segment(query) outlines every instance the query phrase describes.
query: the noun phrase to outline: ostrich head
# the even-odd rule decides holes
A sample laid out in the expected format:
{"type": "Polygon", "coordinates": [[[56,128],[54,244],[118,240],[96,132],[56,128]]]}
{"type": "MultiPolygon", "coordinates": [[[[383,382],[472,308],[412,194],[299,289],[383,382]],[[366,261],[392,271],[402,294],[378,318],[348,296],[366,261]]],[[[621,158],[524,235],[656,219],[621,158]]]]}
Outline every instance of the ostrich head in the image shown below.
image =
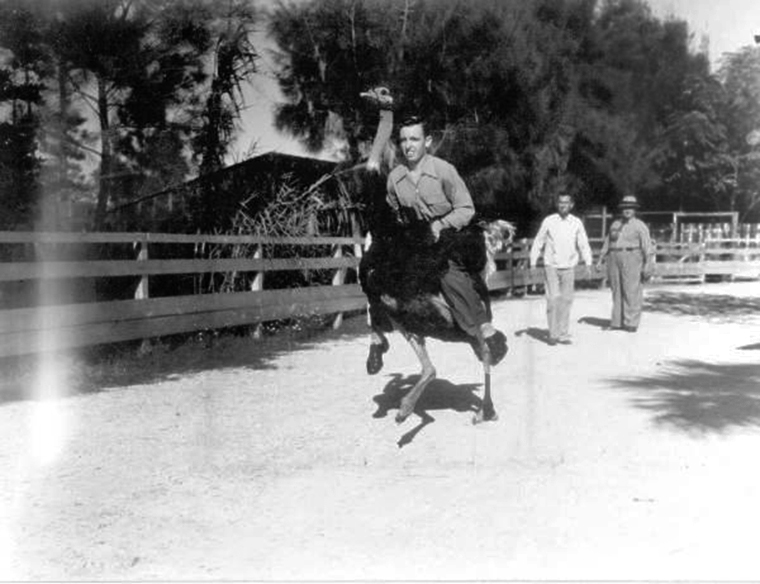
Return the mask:
{"type": "Polygon", "coordinates": [[[361,93],[360,96],[370,101],[380,109],[383,110],[388,110],[392,109],[394,102],[393,97],[389,89],[383,86],[379,86],[368,90],[361,93]]]}

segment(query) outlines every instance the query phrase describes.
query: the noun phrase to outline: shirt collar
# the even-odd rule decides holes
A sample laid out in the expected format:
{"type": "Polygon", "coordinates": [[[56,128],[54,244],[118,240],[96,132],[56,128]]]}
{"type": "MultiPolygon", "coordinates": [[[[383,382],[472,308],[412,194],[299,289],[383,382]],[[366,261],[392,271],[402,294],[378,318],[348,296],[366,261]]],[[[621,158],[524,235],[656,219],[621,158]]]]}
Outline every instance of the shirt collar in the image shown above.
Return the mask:
{"type": "MultiPolygon", "coordinates": [[[[434,161],[433,156],[429,154],[426,154],[420,161],[419,166],[421,175],[426,175],[433,178],[440,178],[437,171],[434,161]]],[[[402,172],[400,172],[396,181],[397,183],[404,179],[409,173],[409,169],[407,164],[401,165],[402,172]]]]}

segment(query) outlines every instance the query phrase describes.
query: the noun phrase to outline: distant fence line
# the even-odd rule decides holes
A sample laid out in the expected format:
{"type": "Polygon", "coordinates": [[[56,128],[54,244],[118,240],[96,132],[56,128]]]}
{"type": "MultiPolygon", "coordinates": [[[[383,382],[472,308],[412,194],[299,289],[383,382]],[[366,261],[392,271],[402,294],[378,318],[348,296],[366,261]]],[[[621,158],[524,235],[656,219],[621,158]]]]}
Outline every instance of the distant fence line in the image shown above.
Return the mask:
{"type": "MultiPolygon", "coordinates": [[[[637,214],[648,224],[651,231],[658,241],[668,241],[676,243],[701,243],[713,239],[760,240],[760,223],[739,223],[739,213],[735,211],[713,212],[651,211],[642,211],[637,214]]],[[[600,211],[583,214],[583,219],[590,237],[600,238],[607,233],[609,225],[616,216],[603,207],[600,211]]]]}
{"type": "MultiPolygon", "coordinates": [[[[356,279],[364,241],[357,237],[320,237],[278,238],[245,236],[138,233],[78,233],[0,232],[0,357],[4,357],[248,325],[258,326],[270,321],[319,315],[328,316],[337,328],[344,313],[364,310],[367,302],[356,279]],[[104,282],[115,283],[109,291],[120,299],[100,300],[84,283],[104,282]],[[101,252],[112,247],[119,251],[111,255],[101,252]],[[219,252],[208,254],[209,245],[219,252]]],[[[703,282],[707,276],[760,278],[760,247],[757,240],[725,238],[698,243],[658,242],[655,279],[703,282]]],[[[517,292],[543,283],[543,269],[529,269],[529,240],[521,240],[495,256],[497,269],[487,281],[490,291],[517,292]]],[[[590,272],[579,266],[576,276],[581,281],[603,282],[605,272],[595,269],[590,272]]],[[[592,240],[595,258],[602,242],[592,240]]]]}

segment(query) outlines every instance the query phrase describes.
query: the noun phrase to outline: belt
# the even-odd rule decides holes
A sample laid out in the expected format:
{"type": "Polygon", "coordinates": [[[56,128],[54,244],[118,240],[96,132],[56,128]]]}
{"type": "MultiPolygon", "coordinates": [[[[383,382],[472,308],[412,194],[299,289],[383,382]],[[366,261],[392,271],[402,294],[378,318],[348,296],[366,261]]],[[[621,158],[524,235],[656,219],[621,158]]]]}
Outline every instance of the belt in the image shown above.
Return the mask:
{"type": "Polygon", "coordinates": [[[638,251],[642,248],[636,247],[619,247],[617,248],[610,248],[609,252],[630,251],[638,251]]]}

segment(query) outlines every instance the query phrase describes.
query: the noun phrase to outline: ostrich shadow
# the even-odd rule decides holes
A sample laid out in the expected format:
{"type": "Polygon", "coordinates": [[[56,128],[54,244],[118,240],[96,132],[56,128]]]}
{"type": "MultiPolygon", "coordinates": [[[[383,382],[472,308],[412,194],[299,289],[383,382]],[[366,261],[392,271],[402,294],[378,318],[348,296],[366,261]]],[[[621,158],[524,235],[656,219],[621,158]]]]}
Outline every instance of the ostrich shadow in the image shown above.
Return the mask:
{"type": "MultiPolygon", "coordinates": [[[[398,442],[399,449],[411,443],[419,432],[427,425],[436,421],[427,410],[453,410],[459,412],[478,412],[482,406],[482,399],[476,395],[482,384],[455,384],[443,379],[434,379],[427,387],[417,403],[414,411],[420,418],[419,424],[402,436],[398,442]]],[[[395,372],[384,388],[382,393],[373,397],[373,401],[377,404],[377,410],[372,414],[373,418],[385,418],[390,410],[399,408],[401,400],[421,378],[419,374],[405,376],[395,372]]]]}

